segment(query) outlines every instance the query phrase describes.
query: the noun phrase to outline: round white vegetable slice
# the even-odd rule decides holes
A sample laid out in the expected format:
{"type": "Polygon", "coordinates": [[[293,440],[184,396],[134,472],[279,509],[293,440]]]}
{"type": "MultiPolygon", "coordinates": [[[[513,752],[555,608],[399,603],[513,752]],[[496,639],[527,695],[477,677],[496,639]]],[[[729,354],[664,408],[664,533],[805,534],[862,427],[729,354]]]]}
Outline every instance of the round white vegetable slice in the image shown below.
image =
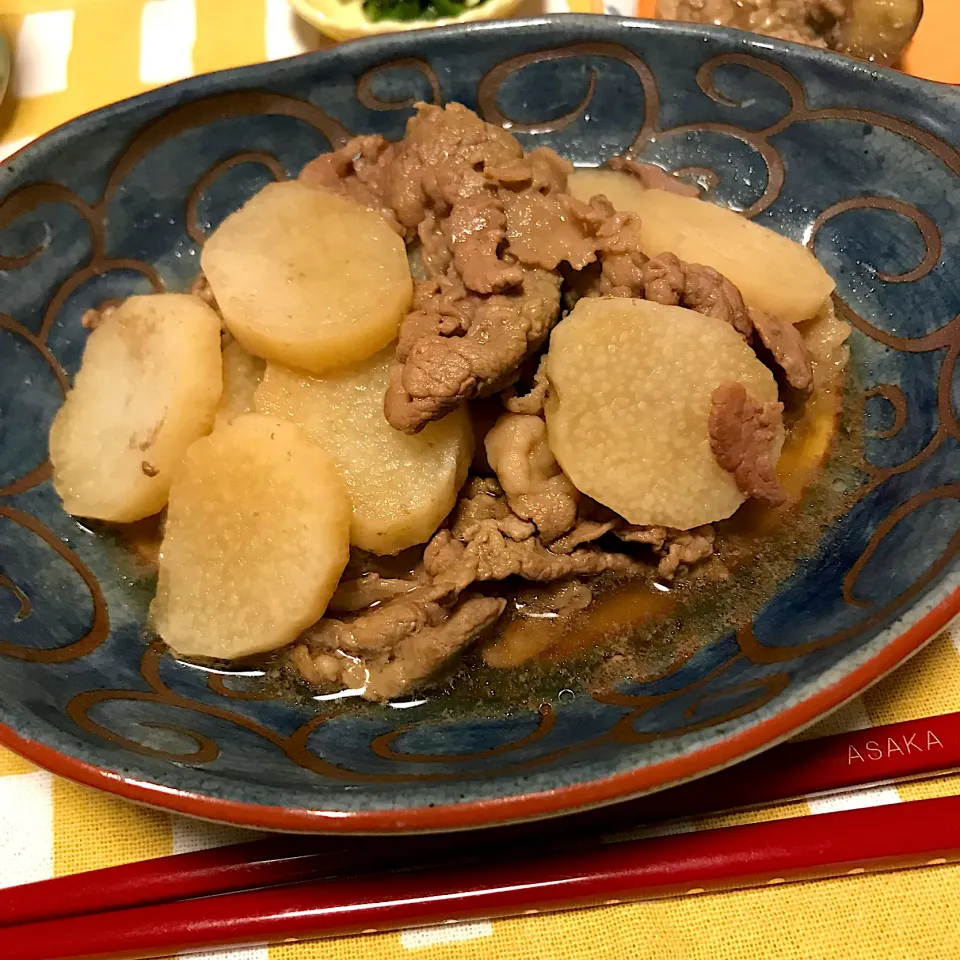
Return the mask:
{"type": "Polygon", "coordinates": [[[631,211],[637,209],[637,195],[648,190],[638,177],[626,172],[604,169],[577,169],[568,179],[568,192],[576,198],[588,203],[593,196],[604,195],[618,211],[631,211]]]}
{"type": "MultiPolygon", "coordinates": [[[[582,299],[552,333],[546,366],[549,388],[546,409],[549,444],[564,471],[577,488],[635,524],[658,525],[687,529],[730,516],[745,499],[732,475],[719,466],[711,449],[708,424],[712,392],[724,382],[739,382],[756,401],[764,403],[777,401],[776,381],[735,330],[725,322],[686,309],[626,298],[582,299]]],[[[782,432],[774,452],[779,456],[782,432]]]]}
{"type": "Polygon", "coordinates": [[[412,282],[404,244],[379,215],[342,196],[297,181],[270,184],[217,227],[206,243],[202,255],[202,266],[230,332],[250,354],[315,372],[326,371],[369,357],[396,337],[399,323],[412,302],[412,282]]]}
{"type": "Polygon", "coordinates": [[[293,419],[335,460],[348,487],[353,506],[352,543],[376,554],[392,554],[429,539],[453,506],[474,454],[472,428],[466,409],[457,409],[441,420],[428,424],[419,434],[411,436],[394,429],[384,417],[383,404],[393,352],[392,347],[363,362],[324,376],[312,376],[270,362],[254,401],[259,412],[293,419]]]}
{"type": "Polygon", "coordinates": [[[639,212],[641,219],[641,248],[646,255],[652,257],[664,252],[672,252],[682,260],[713,267],[738,287],[747,305],[792,323],[797,323],[814,316],[833,291],[834,281],[812,254],[800,244],[731,210],[710,202],[657,189],[645,189],[637,179],[626,173],[610,171],[582,171],[570,177],[569,190],[576,198],[587,199],[597,193],[605,193],[617,209],[639,212]]]}
{"type": "Polygon", "coordinates": [[[164,294],[129,298],[90,334],[74,384],[51,427],[49,445],[54,485],[69,514],[128,523],[159,512],[166,502],[171,483],[187,447],[211,429],[222,386],[219,316],[199,298],[190,295],[164,294]]]}
{"type": "Polygon", "coordinates": [[[283,647],[323,615],[349,557],[350,503],[342,481],[331,459],[292,422],[248,413],[191,446],[171,490],[160,560],[158,591],[151,610],[154,628],[176,653],[188,657],[232,659],[283,647]]]}
{"type": "Polygon", "coordinates": [[[232,341],[222,350],[223,389],[216,415],[216,425],[227,424],[240,415],[254,411],[254,395],[264,373],[265,361],[248,353],[236,341],[232,341]]]}

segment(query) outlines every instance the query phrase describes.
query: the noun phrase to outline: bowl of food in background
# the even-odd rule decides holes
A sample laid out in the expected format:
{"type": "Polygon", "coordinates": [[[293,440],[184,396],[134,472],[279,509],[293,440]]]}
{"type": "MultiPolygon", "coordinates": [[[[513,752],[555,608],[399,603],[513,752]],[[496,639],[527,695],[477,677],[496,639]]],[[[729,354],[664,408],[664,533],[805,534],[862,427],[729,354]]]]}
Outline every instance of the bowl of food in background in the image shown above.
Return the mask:
{"type": "Polygon", "coordinates": [[[815,49],[690,24],[564,16],[393,34],[290,60],[200,77],[94,112],[39,139],[0,170],[0,741],[55,772],[136,800],[198,816],[271,829],[383,832],[471,827],[561,813],[662,788],[732,763],[789,736],[858,693],[924,645],[960,608],[956,366],[960,289],[952,263],[960,243],[959,152],[941,134],[960,120],[958,92],[815,49]]]}
{"type": "Polygon", "coordinates": [[[510,16],[523,0],[288,0],[297,14],[325,35],[339,41],[399,31],[495,19],[510,16]]]}
{"type": "Polygon", "coordinates": [[[895,64],[916,31],[923,13],[923,0],[655,0],[655,15],[662,19],[729,27],[834,51],[886,66],[895,64]]]}

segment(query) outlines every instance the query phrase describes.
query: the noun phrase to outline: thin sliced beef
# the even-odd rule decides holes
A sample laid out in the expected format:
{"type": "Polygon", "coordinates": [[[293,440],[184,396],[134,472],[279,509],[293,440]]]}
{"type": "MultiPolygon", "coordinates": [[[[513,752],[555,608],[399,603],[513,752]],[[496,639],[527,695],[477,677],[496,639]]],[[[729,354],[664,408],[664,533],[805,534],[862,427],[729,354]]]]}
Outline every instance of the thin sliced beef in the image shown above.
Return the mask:
{"type": "Polygon", "coordinates": [[[689,530],[682,530],[660,526],[647,526],[624,524],[614,530],[617,537],[625,542],[649,545],[658,560],[657,572],[662,579],[672,580],[682,568],[687,568],[713,555],[715,534],[712,526],[706,525],[689,530]]]}
{"type": "Polygon", "coordinates": [[[517,193],[535,192],[543,195],[561,193],[566,191],[567,179],[574,170],[573,165],[549,148],[539,147],[520,158],[501,165],[486,165],[484,172],[488,179],[500,188],[517,193]]]}
{"type": "Polygon", "coordinates": [[[565,193],[543,195],[537,192],[527,192],[506,201],[508,252],[523,264],[547,270],[555,270],[561,262],[569,263],[574,270],[580,270],[597,259],[597,232],[613,211],[604,199],[602,204],[584,203],[565,193]]]}
{"type": "Polygon", "coordinates": [[[579,493],[561,469],[548,445],[546,424],[541,416],[507,413],[501,416],[485,438],[487,461],[497,476],[512,511],[522,518],[534,523],[542,540],[548,543],[557,539],[570,530],[576,522],[579,493]]]}
{"type": "Polygon", "coordinates": [[[580,546],[594,542],[615,529],[623,522],[618,518],[604,521],[585,519],[580,519],[570,531],[562,537],[550,544],[550,551],[557,554],[568,554],[580,546]]]}
{"type": "Polygon", "coordinates": [[[665,579],[673,579],[680,571],[712,556],[714,549],[715,533],[712,526],[707,525],[688,531],[671,529],[664,544],[658,551],[661,555],[658,565],[658,575],[665,579]]]}
{"type": "Polygon", "coordinates": [[[461,598],[437,588],[425,587],[388,603],[350,622],[324,619],[309,631],[291,653],[291,661],[305,679],[316,685],[334,684],[363,690],[363,698],[370,700],[385,700],[400,696],[429,677],[468,646],[499,618],[507,604],[503,598],[477,596],[461,598]]]}
{"type": "Polygon", "coordinates": [[[376,573],[367,573],[352,579],[342,579],[328,606],[329,611],[340,613],[355,613],[410,592],[422,584],[417,579],[393,578],[385,578],[376,573]]]}
{"type": "Polygon", "coordinates": [[[752,325],[748,311],[737,287],[711,267],[683,262],[674,254],[667,252],[651,258],[644,266],[644,287],[646,299],[666,305],[682,306],[708,316],[716,317],[730,324],[746,339],[752,331],[752,325]]]}
{"type": "Polygon", "coordinates": [[[561,557],[550,552],[540,541],[533,524],[513,514],[497,481],[475,479],[469,482],[454,512],[451,527],[437,532],[424,553],[424,581],[352,619],[324,618],[308,630],[290,653],[291,664],[312,684],[339,684],[362,690],[365,699],[380,700],[398,696],[432,676],[491,626],[504,611],[505,599],[465,593],[474,583],[517,576],[541,582],[599,573],[610,570],[624,572],[632,569],[635,562],[625,555],[584,548],[561,557]]]}
{"type": "Polygon", "coordinates": [[[684,196],[693,197],[699,197],[700,191],[697,186],[683,181],[654,164],[642,163],[626,157],[615,157],[609,161],[607,165],[610,169],[631,174],[637,178],[646,189],[658,189],[684,196]]]}
{"type": "Polygon", "coordinates": [[[399,222],[387,197],[389,179],[397,150],[396,144],[391,144],[380,135],[356,136],[339,150],[320,155],[303,168],[299,177],[303,182],[337,192],[381,214],[397,233],[409,240],[416,225],[408,226],[399,222]]]}
{"type": "Polygon", "coordinates": [[[453,255],[438,221],[432,215],[428,215],[417,227],[417,234],[420,241],[419,255],[426,277],[442,277],[446,275],[453,262],[453,255]]]}
{"type": "Polygon", "coordinates": [[[442,222],[442,234],[452,254],[454,266],[468,289],[483,294],[497,293],[523,284],[524,270],[515,263],[508,263],[499,258],[498,249],[506,234],[506,219],[501,202],[494,196],[485,193],[475,195],[455,203],[449,216],[442,222]]]}
{"type": "Polygon", "coordinates": [[[399,361],[393,371],[385,400],[385,415],[394,427],[408,433],[418,433],[429,421],[438,419],[467,399],[488,395],[512,383],[523,359],[541,346],[559,313],[559,276],[543,271],[526,269],[522,287],[516,292],[480,297],[468,293],[469,309],[465,306],[459,313],[463,317],[472,312],[466,332],[462,332],[462,321],[458,321],[458,329],[448,336],[443,329],[426,329],[440,313],[433,313],[432,304],[426,303],[401,323],[399,361]]]}
{"type": "Polygon", "coordinates": [[[810,358],[802,336],[793,324],[759,311],[751,310],[750,315],[753,326],[760,340],[772,356],[776,364],[781,368],[788,383],[795,389],[807,395],[813,388],[813,370],[810,358]]]}
{"type": "Polygon", "coordinates": [[[440,530],[428,545],[424,558],[425,569],[436,581],[453,579],[454,583],[468,585],[476,581],[500,580],[513,575],[536,581],[547,581],[610,571],[625,572],[634,568],[634,562],[624,554],[610,553],[593,548],[577,549],[566,555],[555,554],[546,547],[530,523],[528,533],[522,527],[514,534],[508,519],[513,514],[499,484],[491,480],[470,481],[455,512],[450,530],[440,530]]]}
{"type": "Polygon", "coordinates": [[[777,402],[760,404],[751,397],[741,383],[725,383],[716,388],[712,393],[709,426],[711,449],[719,465],[733,475],[740,490],[746,495],[778,506],[786,497],[776,475],[776,459],[774,446],[778,432],[782,429],[782,404],[777,402]]]}
{"type": "Polygon", "coordinates": [[[404,138],[397,144],[389,172],[384,182],[384,198],[401,224],[409,230],[415,230],[428,214],[443,220],[457,202],[482,193],[495,193],[496,183],[484,173],[486,167],[498,169],[513,162],[523,160],[523,151],[517,140],[504,129],[487,123],[461,104],[453,103],[443,107],[418,102],[415,114],[408,122],[404,138]]]}
{"type": "Polygon", "coordinates": [[[546,374],[546,355],[540,358],[535,375],[529,389],[520,396],[516,391],[516,386],[512,385],[506,388],[501,394],[504,406],[510,413],[525,414],[539,416],[543,411],[549,386],[546,374]]]}

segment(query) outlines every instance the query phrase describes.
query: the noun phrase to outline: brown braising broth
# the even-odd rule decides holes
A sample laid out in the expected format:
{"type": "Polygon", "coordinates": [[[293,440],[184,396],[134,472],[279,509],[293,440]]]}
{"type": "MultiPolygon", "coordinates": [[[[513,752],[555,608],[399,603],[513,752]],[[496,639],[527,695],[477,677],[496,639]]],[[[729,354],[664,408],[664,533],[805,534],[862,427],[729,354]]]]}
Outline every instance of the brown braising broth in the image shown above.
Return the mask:
{"type": "MultiPolygon", "coordinates": [[[[777,470],[789,500],[776,509],[748,500],[732,518],[716,524],[716,555],[672,583],[658,581],[653,563],[648,573],[626,577],[606,574],[586,581],[593,596],[588,605],[562,617],[537,603],[539,594],[561,588],[563,584],[486,583],[482,589],[509,598],[508,609],[490,634],[465,655],[456,668],[408,700],[442,710],[529,707],[555,700],[567,691],[607,688],[628,677],[641,682],[656,677],[715,638],[745,622],[770,599],[801,558],[813,554],[825,529],[848,509],[861,482],[862,444],[854,390],[849,384],[842,399],[835,393],[820,394],[807,402],[800,414],[785,417],[787,435],[777,470]]],[[[379,710],[384,707],[349,694],[320,696],[279,664],[276,654],[261,663],[233,664],[216,670],[232,689],[305,701],[322,700],[324,709],[379,710]]],[[[155,567],[162,525],[162,516],[109,530],[142,572],[155,567]]],[[[398,557],[396,575],[403,575],[407,559],[398,557]]],[[[206,669],[185,662],[184,669],[206,669]]]]}

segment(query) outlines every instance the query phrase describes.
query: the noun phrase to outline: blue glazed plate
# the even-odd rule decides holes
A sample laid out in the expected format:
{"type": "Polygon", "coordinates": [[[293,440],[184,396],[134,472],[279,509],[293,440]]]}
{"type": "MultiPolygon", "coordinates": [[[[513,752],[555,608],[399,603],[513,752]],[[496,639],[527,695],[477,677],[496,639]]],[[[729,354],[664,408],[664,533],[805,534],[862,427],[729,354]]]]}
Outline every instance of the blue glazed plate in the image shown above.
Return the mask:
{"type": "Polygon", "coordinates": [[[276,829],[370,831],[464,827],[553,814],[657,789],[728,764],[789,735],[862,690],[930,639],[960,608],[960,473],[957,357],[960,350],[960,152],[960,94],[837,56],[733,32],[604,17],[565,16],[464,26],[374,39],[287,61],[199,77],[81,117],[13,157],[0,176],[0,741],[60,774],[153,804],[205,817],[276,829]],[[445,715],[426,706],[329,715],[237,691],[235,681],[184,667],[142,638],[150,587],[122,551],[63,513],[49,482],[46,433],[82,353],[84,310],[109,298],[188,286],[197,271],[199,248],[211,228],[271,179],[295,174],[306,161],[357,133],[400,135],[415,100],[461,101],[509,128],[529,147],[541,143],[586,166],[630,152],[671,169],[697,167],[713,171],[715,198],[811,246],[838,282],[839,309],[855,326],[852,367],[866,434],[866,476],[854,503],[751,623],[708,640],[698,652],[656,679],[623,682],[614,697],[578,696],[543,710],[445,715]]]}

